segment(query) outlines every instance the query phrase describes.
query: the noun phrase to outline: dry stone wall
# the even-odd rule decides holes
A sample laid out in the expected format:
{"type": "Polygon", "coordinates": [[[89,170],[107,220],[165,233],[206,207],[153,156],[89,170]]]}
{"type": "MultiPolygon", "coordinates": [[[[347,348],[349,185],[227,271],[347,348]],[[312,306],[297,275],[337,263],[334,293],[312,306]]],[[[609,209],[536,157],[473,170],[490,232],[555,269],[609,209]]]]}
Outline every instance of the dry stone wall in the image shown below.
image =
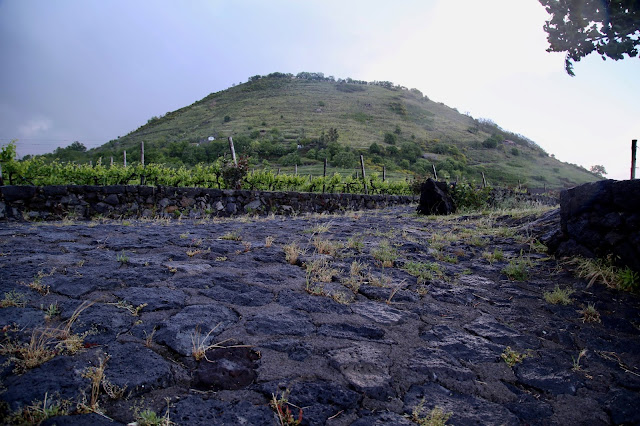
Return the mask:
{"type": "Polygon", "coordinates": [[[603,257],[612,256],[612,260],[621,265],[627,266],[640,273],[640,180],[621,181],[603,180],[578,186],[562,192],[560,198],[561,233],[549,247],[559,255],[581,255],[587,257],[603,257]]]}
{"type": "Polygon", "coordinates": [[[0,186],[0,220],[54,220],[69,216],[88,218],[98,216],[114,218],[145,217],[174,217],[197,218],[209,216],[230,216],[247,213],[268,214],[292,214],[316,212],[334,212],[342,210],[355,210],[372,209],[417,202],[418,198],[413,196],[368,195],[358,194],[326,194],[314,193],[223,190],[200,188],[192,188],[137,186],[102,186],[71,185],[38,187],[30,186],[0,186]]]}

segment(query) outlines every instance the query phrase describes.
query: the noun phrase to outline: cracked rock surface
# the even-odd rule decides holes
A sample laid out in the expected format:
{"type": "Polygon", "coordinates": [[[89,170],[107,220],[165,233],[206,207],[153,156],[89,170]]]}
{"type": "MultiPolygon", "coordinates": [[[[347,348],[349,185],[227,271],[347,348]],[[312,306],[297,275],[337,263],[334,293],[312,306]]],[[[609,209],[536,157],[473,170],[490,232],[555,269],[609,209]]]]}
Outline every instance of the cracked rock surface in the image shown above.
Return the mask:
{"type": "Polygon", "coordinates": [[[640,298],[575,279],[565,262],[549,257],[535,237],[549,232],[549,222],[538,230],[537,214],[434,217],[417,216],[409,206],[374,211],[292,217],[255,217],[180,221],[154,220],[3,223],[0,227],[0,322],[4,334],[0,348],[1,424],[19,420],[30,406],[61,403],[65,409],[43,424],[128,424],[147,409],[180,425],[279,424],[271,399],[288,398],[280,406],[303,424],[356,425],[411,425],[414,408],[423,404],[422,418],[437,406],[450,415],[449,424],[639,424],[640,412],[640,298]],[[552,305],[543,296],[557,286],[574,290],[568,305],[552,305]],[[582,313],[590,305],[598,315],[587,318],[582,313]]]}

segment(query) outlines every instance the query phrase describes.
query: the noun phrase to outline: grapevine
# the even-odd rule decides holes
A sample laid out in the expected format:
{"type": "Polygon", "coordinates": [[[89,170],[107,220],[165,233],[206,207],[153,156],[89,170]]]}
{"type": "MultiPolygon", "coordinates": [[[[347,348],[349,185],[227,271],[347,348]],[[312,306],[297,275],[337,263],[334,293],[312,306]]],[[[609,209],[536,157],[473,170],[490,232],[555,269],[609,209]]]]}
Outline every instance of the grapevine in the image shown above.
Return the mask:
{"type": "MultiPolygon", "coordinates": [[[[172,167],[161,164],[146,164],[134,163],[126,166],[117,164],[112,165],[64,163],[57,161],[46,163],[38,157],[18,161],[5,159],[2,164],[6,184],[43,186],[52,185],[139,185],[143,180],[146,185],[157,185],[181,187],[197,187],[223,189],[236,189],[270,191],[324,192],[331,193],[364,193],[364,186],[362,180],[336,173],[331,176],[318,176],[311,178],[307,176],[276,173],[269,169],[247,171],[246,158],[242,163],[243,170],[238,173],[220,160],[213,163],[202,163],[190,168],[184,166],[172,167]]],[[[405,181],[382,181],[375,173],[366,179],[370,194],[412,195],[411,184],[405,181]]]]}

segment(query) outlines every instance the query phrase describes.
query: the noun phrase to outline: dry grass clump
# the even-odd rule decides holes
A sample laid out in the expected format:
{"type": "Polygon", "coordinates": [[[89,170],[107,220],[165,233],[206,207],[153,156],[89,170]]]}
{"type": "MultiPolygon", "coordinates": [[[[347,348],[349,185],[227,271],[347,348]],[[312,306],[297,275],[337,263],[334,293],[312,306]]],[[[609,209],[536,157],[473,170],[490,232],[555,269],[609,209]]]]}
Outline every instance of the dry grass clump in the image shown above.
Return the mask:
{"type": "Polygon", "coordinates": [[[600,323],[601,321],[600,314],[597,310],[594,305],[590,304],[588,304],[588,305],[578,312],[582,315],[582,318],[583,322],[595,322],[600,323]]]}
{"type": "Polygon", "coordinates": [[[286,260],[288,263],[293,265],[297,264],[299,258],[303,251],[297,242],[293,242],[282,247],[284,251],[286,260]]]}
{"type": "Polygon", "coordinates": [[[334,242],[325,238],[315,237],[312,242],[318,254],[326,254],[334,257],[343,246],[340,242],[334,242]]]}
{"type": "Polygon", "coordinates": [[[214,327],[203,337],[200,330],[200,325],[196,326],[195,331],[191,334],[192,342],[192,356],[198,361],[204,359],[209,362],[212,362],[206,357],[206,352],[213,349],[239,348],[244,347],[251,347],[248,345],[224,345],[224,344],[233,340],[234,339],[229,338],[216,343],[209,343],[209,336],[222,324],[219,323],[214,327]]]}

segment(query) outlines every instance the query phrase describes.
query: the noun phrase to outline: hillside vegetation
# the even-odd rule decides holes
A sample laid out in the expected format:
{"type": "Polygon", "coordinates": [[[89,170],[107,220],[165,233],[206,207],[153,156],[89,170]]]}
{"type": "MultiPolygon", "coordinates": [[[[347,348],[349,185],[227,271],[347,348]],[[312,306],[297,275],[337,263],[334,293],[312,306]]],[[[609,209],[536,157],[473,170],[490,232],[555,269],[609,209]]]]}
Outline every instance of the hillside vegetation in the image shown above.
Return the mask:
{"type": "Polygon", "coordinates": [[[418,90],[397,86],[390,82],[370,82],[336,79],[317,73],[301,73],[297,75],[274,73],[267,76],[253,76],[248,82],[207,96],[191,105],[158,117],[153,117],[144,125],[127,135],[85,152],[77,146],[60,149],[47,156],[68,160],[84,161],[113,158],[120,162],[126,149],[129,162],[140,160],[140,142],[145,142],[145,162],[187,165],[214,161],[228,152],[227,136],[233,136],[237,153],[251,157],[254,167],[267,166],[291,171],[297,165],[300,173],[318,173],[326,157],[333,171],[353,173],[359,165],[359,155],[364,154],[368,170],[380,171],[384,165],[388,174],[397,177],[431,174],[434,164],[440,178],[473,180],[479,183],[482,172],[491,184],[515,186],[520,183],[531,188],[561,188],[596,180],[596,176],[581,167],[559,162],[526,137],[505,131],[490,120],[477,120],[443,104],[432,101],[418,90]]]}

